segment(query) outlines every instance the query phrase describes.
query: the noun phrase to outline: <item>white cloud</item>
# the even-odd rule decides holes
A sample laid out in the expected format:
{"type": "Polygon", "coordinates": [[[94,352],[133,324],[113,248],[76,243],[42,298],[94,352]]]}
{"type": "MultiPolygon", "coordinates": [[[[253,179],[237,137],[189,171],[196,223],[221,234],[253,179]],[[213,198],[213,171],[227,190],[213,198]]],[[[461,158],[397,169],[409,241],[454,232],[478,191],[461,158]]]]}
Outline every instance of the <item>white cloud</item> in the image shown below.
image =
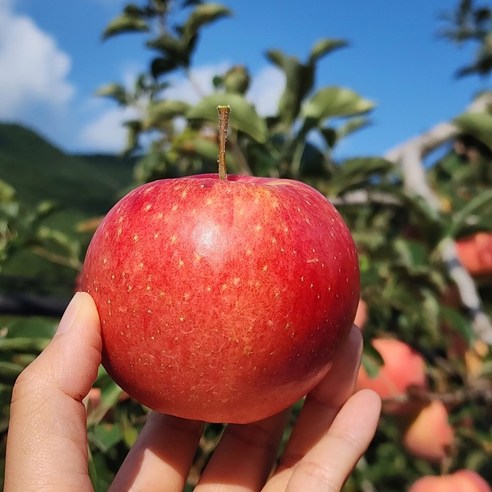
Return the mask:
{"type": "Polygon", "coordinates": [[[124,122],[135,117],[135,111],[129,108],[125,109],[119,107],[115,107],[103,111],[91,121],[81,130],[79,138],[79,146],[86,150],[92,151],[109,152],[117,153],[123,151],[127,136],[126,128],[123,125],[124,122]]]}
{"type": "Polygon", "coordinates": [[[198,102],[202,97],[212,93],[214,89],[213,84],[213,80],[214,76],[222,74],[229,68],[230,64],[225,62],[215,65],[206,65],[191,69],[190,78],[181,77],[177,77],[172,80],[170,87],[165,90],[163,94],[166,98],[179,100],[194,104],[198,102]]]}
{"type": "Polygon", "coordinates": [[[43,31],[28,17],[15,14],[12,9],[12,3],[7,0],[0,0],[0,118],[21,118],[28,114],[30,106],[60,109],[70,101],[75,91],[74,87],[67,79],[71,65],[71,58],[58,47],[53,37],[43,31]]]}
{"type": "Polygon", "coordinates": [[[285,85],[285,77],[283,73],[275,67],[267,66],[255,75],[252,81],[251,86],[248,92],[248,98],[255,106],[259,115],[266,116],[276,114],[278,106],[279,99],[285,85]]]}

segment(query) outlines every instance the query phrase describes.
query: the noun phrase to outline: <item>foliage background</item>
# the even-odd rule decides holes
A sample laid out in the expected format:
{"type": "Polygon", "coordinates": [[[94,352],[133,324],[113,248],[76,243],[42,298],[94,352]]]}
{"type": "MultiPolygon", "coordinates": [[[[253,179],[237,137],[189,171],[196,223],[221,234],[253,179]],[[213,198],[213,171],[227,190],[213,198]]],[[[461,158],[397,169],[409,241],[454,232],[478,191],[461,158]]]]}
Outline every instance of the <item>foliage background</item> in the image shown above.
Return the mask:
{"type": "MultiPolygon", "coordinates": [[[[393,336],[409,344],[424,356],[430,383],[429,393],[409,396],[424,401],[437,398],[447,403],[457,440],[444,459],[434,464],[410,454],[401,443],[404,426],[400,419],[385,413],[372,445],[346,485],[346,490],[403,490],[419,476],[466,468],[475,469],[492,483],[492,435],[490,415],[492,405],[490,345],[490,272],[473,280],[474,305],[458,299],[446,301],[455,288],[445,246],[471,233],[490,230],[492,122],[489,103],[460,115],[448,124],[453,130],[421,149],[418,158],[405,167],[405,153],[336,160],[333,153],[344,137],[367,127],[376,105],[350,88],[318,81],[317,67],[346,46],[347,40],[326,38],[314,41],[302,60],[276,49],[264,53],[270,63],[284,72],[287,81],[275,114],[265,118],[244,98],[250,82],[248,68],[239,63],[214,78],[216,92],[194,104],[161,97],[175,71],[190,73],[194,53],[206,27],[233,14],[222,5],[192,1],[170,4],[164,0],[150,0],[127,5],[117,18],[110,20],[103,35],[110,43],[131,32],[144,32],[149,59],[148,70],[138,76],[132,89],[111,81],[97,92],[122,106],[135,108],[137,116],[125,124],[129,137],[121,156],[67,155],[23,127],[0,125],[0,269],[0,430],[5,447],[11,387],[19,373],[48,343],[62,309],[74,290],[86,247],[101,215],[128,189],[146,181],[216,170],[216,105],[231,104],[232,115],[228,157],[230,172],[299,179],[313,185],[337,205],[350,227],[359,249],[363,298],[370,308],[364,330],[366,342],[364,365],[375,374],[381,361],[369,342],[374,337],[393,336]],[[428,151],[440,148],[440,159],[423,164],[428,151]],[[477,330],[477,310],[485,316],[485,329],[477,330]],[[456,352],[455,341],[458,337],[464,349],[456,352]],[[424,181],[411,180],[421,173],[424,181]]],[[[88,426],[91,449],[91,470],[97,490],[105,490],[143,424],[147,410],[125,396],[101,369],[88,405],[88,426]]],[[[491,9],[462,0],[446,20],[442,34],[455,43],[472,42],[477,46],[476,57],[457,71],[457,76],[487,76],[492,66],[491,9]]],[[[204,435],[190,477],[190,490],[219,436],[223,426],[210,425],[204,435]]]]}

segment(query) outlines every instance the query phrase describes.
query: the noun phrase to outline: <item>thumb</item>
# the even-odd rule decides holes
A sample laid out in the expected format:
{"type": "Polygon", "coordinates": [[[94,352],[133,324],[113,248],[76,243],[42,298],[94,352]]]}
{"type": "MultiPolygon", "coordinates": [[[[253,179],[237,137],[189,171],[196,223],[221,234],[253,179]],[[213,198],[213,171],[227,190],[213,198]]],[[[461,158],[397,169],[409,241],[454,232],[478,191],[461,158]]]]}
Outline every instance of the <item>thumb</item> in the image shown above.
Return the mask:
{"type": "Polygon", "coordinates": [[[21,374],[14,385],[7,445],[5,475],[5,491],[74,490],[93,490],[88,475],[88,464],[86,421],[86,411],[82,401],[89,391],[96,377],[101,358],[102,345],[98,315],[92,298],[87,293],[77,293],[65,311],[55,335],[46,349],[21,374]]]}

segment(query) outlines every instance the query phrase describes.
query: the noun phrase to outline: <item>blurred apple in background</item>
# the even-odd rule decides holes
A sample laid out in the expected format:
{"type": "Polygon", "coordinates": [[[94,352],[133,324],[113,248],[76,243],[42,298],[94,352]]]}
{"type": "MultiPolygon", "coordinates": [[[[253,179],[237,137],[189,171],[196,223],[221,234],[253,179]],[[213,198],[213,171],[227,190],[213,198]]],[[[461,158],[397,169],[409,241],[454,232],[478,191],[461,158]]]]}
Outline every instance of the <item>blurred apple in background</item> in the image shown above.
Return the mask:
{"type": "Polygon", "coordinates": [[[403,438],[403,445],[413,455],[427,460],[431,462],[438,462],[443,460],[448,454],[454,442],[455,436],[453,427],[449,424],[449,414],[444,404],[438,400],[434,400],[421,409],[410,423],[405,432],[403,438]]]}
{"type": "Polygon", "coordinates": [[[380,354],[383,360],[383,364],[375,377],[371,378],[364,367],[360,367],[357,383],[357,389],[367,388],[376,391],[384,401],[384,411],[394,414],[403,414],[414,410],[415,406],[413,402],[405,401],[408,391],[413,388],[426,389],[427,383],[424,358],[407,344],[396,339],[388,338],[375,338],[371,342],[374,347],[380,354]]]}
{"type": "Polygon", "coordinates": [[[481,476],[472,470],[460,470],[454,473],[440,476],[426,476],[419,479],[410,487],[409,492],[492,492],[491,488],[481,476]]]}

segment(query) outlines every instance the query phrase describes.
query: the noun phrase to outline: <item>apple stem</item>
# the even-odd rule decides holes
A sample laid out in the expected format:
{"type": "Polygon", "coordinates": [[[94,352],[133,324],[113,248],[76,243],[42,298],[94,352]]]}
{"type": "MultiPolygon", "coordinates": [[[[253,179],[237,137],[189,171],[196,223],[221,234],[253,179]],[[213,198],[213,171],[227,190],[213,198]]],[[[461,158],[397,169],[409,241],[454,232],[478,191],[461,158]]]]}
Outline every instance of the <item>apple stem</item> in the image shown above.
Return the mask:
{"type": "Polygon", "coordinates": [[[227,180],[226,157],[226,145],[229,123],[230,110],[230,106],[219,105],[217,108],[218,114],[218,120],[219,124],[218,133],[218,144],[219,148],[218,157],[218,169],[219,179],[223,180],[227,180]]]}

